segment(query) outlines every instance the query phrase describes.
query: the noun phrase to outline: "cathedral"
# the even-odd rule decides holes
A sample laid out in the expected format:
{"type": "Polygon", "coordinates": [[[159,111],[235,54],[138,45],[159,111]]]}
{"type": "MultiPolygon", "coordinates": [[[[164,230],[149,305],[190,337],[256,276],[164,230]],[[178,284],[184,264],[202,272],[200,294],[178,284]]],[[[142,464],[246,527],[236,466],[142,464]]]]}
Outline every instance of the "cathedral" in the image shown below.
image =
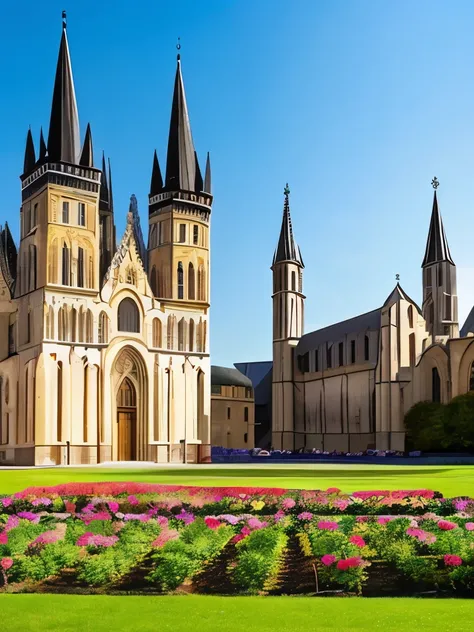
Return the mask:
{"type": "Polygon", "coordinates": [[[64,17],[55,78],[47,143],[41,131],[38,153],[28,130],[21,185],[20,240],[18,253],[7,223],[0,231],[0,464],[28,465],[91,464],[108,461],[203,462],[210,460],[210,404],[209,315],[211,180],[209,155],[203,179],[191,133],[179,53],[173,94],[165,176],[163,180],[156,151],[153,159],[148,214],[148,243],[146,247],[141,230],[136,199],[132,194],[124,236],[116,243],[111,171],[103,156],[101,169],[95,164],[91,128],[88,124],[82,143],[66,26],[64,17]]]}
{"type": "Polygon", "coordinates": [[[438,204],[437,194],[438,180],[433,178],[434,195],[426,248],[422,262],[422,301],[421,308],[404,291],[398,282],[381,306],[374,310],[313,332],[304,333],[303,259],[294,237],[290,215],[289,190],[285,188],[282,226],[272,265],[273,281],[273,343],[271,443],[275,449],[357,452],[372,448],[383,450],[405,450],[404,416],[411,406],[420,401],[448,402],[451,398],[474,389],[474,308],[459,331],[456,279],[456,267],[450,252],[438,204]]]}

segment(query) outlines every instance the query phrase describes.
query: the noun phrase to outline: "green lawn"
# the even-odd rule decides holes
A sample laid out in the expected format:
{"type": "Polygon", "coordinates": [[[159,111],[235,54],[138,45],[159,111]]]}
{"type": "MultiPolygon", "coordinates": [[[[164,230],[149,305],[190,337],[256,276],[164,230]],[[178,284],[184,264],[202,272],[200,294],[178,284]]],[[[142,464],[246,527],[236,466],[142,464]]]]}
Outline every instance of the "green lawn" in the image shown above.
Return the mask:
{"type": "Polygon", "coordinates": [[[131,630],[135,632],[161,631],[226,632],[309,632],[315,630],[350,632],[354,630],[414,631],[419,630],[455,632],[471,630],[474,617],[474,600],[358,599],[354,598],[218,597],[128,597],[49,595],[0,595],[1,632],[36,632],[40,630],[57,630],[63,632],[99,632],[113,630],[131,630]]]}
{"type": "Polygon", "coordinates": [[[282,465],[262,464],[257,466],[238,465],[233,467],[212,465],[152,468],[53,468],[29,470],[0,470],[0,494],[12,493],[31,485],[52,485],[74,481],[132,481],[213,486],[257,486],[320,489],[336,486],[346,491],[369,489],[413,489],[426,488],[441,491],[445,496],[474,495],[474,466],[415,466],[334,464],[282,465]]]}
{"type": "MultiPolygon", "coordinates": [[[[1,632],[57,630],[61,632],[99,632],[109,630],[160,631],[227,632],[309,632],[313,630],[348,632],[354,630],[454,631],[471,630],[474,617],[474,600],[325,598],[289,597],[207,597],[203,596],[131,597],[48,595],[0,595],[1,632]]],[[[369,489],[406,489],[427,488],[441,491],[445,496],[474,495],[474,466],[380,466],[344,464],[279,465],[266,464],[255,466],[202,466],[147,468],[54,468],[30,470],[0,470],[0,494],[11,493],[32,485],[51,485],[74,481],[134,481],[214,486],[257,486],[325,489],[334,485],[346,491],[369,489]]]]}

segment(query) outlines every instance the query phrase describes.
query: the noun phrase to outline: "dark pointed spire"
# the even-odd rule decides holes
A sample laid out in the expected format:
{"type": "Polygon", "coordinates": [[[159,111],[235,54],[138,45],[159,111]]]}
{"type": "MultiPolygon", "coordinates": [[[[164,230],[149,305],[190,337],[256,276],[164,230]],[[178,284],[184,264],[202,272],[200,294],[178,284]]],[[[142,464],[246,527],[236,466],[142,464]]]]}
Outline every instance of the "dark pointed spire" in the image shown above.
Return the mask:
{"type": "Polygon", "coordinates": [[[99,199],[99,206],[100,210],[110,210],[110,202],[109,189],[107,179],[107,175],[105,155],[103,151],[102,160],[102,166],[101,179],[99,199]]]}
{"type": "Polygon", "coordinates": [[[7,284],[11,294],[13,294],[17,270],[17,250],[7,222],[5,222],[5,226],[3,229],[0,225],[0,269],[7,284]]]}
{"type": "Polygon", "coordinates": [[[25,175],[29,173],[34,169],[36,162],[36,158],[34,144],[32,135],[30,127],[27,134],[25,151],[24,160],[24,165],[23,172],[25,175]]]}
{"type": "Polygon", "coordinates": [[[41,126],[40,132],[40,136],[39,153],[38,163],[41,164],[45,162],[46,160],[46,155],[47,151],[46,144],[44,140],[43,131],[41,126]]]}
{"type": "Polygon", "coordinates": [[[150,188],[150,197],[155,196],[163,190],[163,181],[159,163],[156,150],[155,150],[154,154],[153,163],[152,174],[150,188]]]}
{"type": "Polygon", "coordinates": [[[79,165],[87,167],[94,167],[93,156],[93,148],[91,132],[90,124],[88,123],[85,136],[81,155],[79,165]]]}
{"type": "Polygon", "coordinates": [[[111,167],[110,158],[108,158],[108,178],[109,198],[109,204],[111,212],[113,212],[113,197],[112,182],[111,167]]]}
{"type": "Polygon", "coordinates": [[[195,191],[196,179],[196,160],[187,107],[181,68],[180,54],[178,55],[171,115],[167,157],[165,187],[169,190],[178,190],[195,191]]]}
{"type": "Polygon", "coordinates": [[[50,161],[62,161],[78,165],[80,154],[80,139],[78,113],[68,44],[66,32],[65,16],[63,12],[63,26],[55,79],[48,139],[48,152],[50,161]]]}
{"type": "Polygon", "coordinates": [[[194,152],[195,158],[195,185],[194,190],[199,193],[203,191],[203,180],[198,160],[196,151],[194,152]]]}
{"type": "Polygon", "coordinates": [[[147,264],[146,249],[141,228],[136,196],[132,194],[130,201],[129,211],[127,220],[132,226],[134,236],[139,256],[145,269],[147,264]]]}
{"type": "Polygon", "coordinates": [[[437,194],[436,190],[439,184],[438,180],[435,177],[432,182],[434,190],[434,194],[432,212],[425,254],[422,265],[423,268],[434,263],[446,261],[454,265],[449,249],[440,212],[438,207],[437,194]]]}
{"type": "Polygon", "coordinates": [[[292,261],[304,267],[300,250],[294,239],[290,214],[289,199],[289,195],[290,191],[287,184],[284,190],[285,197],[282,223],[279,240],[273,259],[273,264],[285,261],[292,261]]]}
{"type": "Polygon", "coordinates": [[[208,151],[207,156],[205,172],[204,186],[203,191],[209,194],[213,193],[212,192],[211,187],[211,175],[210,156],[208,151]]]}

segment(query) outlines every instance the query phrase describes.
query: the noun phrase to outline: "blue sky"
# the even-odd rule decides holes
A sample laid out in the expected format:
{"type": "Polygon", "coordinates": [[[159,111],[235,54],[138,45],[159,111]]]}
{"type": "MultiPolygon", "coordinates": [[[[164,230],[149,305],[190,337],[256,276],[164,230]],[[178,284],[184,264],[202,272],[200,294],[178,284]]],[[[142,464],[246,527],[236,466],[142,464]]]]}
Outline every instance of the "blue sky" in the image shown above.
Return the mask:
{"type": "Polygon", "coordinates": [[[0,171],[2,175],[1,221],[8,220],[18,239],[21,172],[26,132],[30,124],[37,144],[41,124],[47,131],[61,24],[61,9],[68,10],[68,30],[82,133],[91,121],[97,164],[103,147],[112,160],[117,233],[122,234],[130,194],[138,195],[143,227],[147,217],[147,199],[154,148],[164,169],[175,62],[177,36],[181,37],[183,70],[195,145],[204,168],[205,152],[211,151],[213,173],[211,353],[214,364],[271,359],[271,259],[279,235],[285,181],[290,183],[292,220],[305,262],[306,332],[381,306],[394,285],[397,272],[406,293],[421,301],[421,269],[432,203],[431,178],[439,177],[439,201],[453,258],[458,266],[458,288],[461,322],[474,302],[473,196],[474,150],[474,40],[472,36],[474,5],[471,1],[401,0],[394,2],[331,0],[167,0],[40,3],[26,0],[2,8],[3,26],[0,65],[0,171]]]}

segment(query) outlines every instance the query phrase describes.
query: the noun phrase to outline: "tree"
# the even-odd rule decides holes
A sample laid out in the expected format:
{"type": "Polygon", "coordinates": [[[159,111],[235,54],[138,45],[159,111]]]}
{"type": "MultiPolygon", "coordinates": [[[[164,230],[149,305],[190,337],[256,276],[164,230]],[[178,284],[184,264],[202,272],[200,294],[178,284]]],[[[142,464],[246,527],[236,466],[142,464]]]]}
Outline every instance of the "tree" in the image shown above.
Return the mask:
{"type": "Polygon", "coordinates": [[[451,449],[461,451],[472,451],[474,448],[474,391],[454,397],[445,407],[445,429],[446,433],[451,439],[451,449]]]}
{"type": "Polygon", "coordinates": [[[405,415],[406,441],[407,449],[411,450],[432,451],[449,449],[452,441],[446,431],[446,408],[442,403],[425,401],[416,403],[405,415]]]}

